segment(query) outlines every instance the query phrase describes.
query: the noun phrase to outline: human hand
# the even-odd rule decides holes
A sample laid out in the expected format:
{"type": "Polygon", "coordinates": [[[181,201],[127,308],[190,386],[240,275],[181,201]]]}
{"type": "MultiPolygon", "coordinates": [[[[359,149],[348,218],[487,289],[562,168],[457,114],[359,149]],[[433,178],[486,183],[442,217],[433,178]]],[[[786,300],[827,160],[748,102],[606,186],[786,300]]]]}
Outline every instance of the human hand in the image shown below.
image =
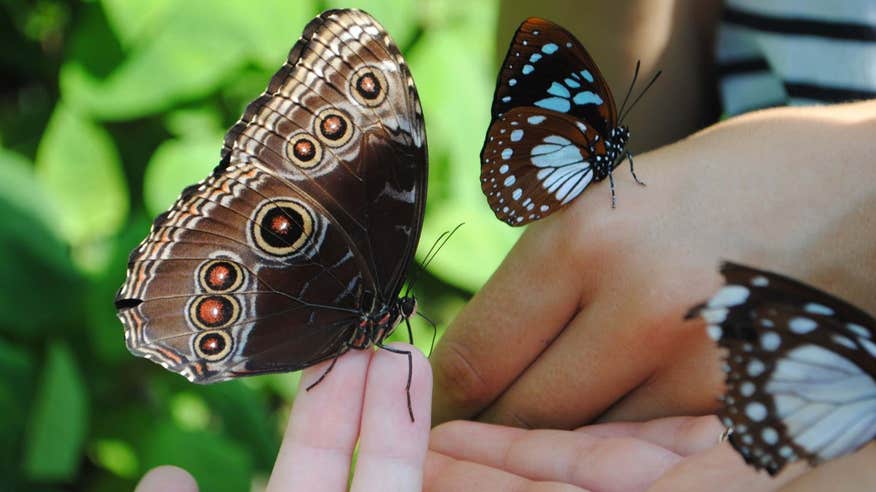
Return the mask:
{"type": "Polygon", "coordinates": [[[610,423],[583,427],[574,431],[546,430],[529,430],[465,421],[455,421],[438,426],[432,432],[426,464],[424,491],[473,491],[484,492],[512,490],[525,491],[642,491],[715,490],[719,483],[722,491],[762,492],[776,490],[807,470],[803,465],[794,466],[775,478],[747,466],[728,443],[717,443],[723,428],[715,417],[673,417],[642,423],[610,423]]]}
{"type": "Polygon", "coordinates": [[[701,321],[683,322],[687,308],[709,296],[722,284],[716,268],[721,258],[771,268],[834,293],[875,312],[876,300],[871,296],[876,259],[870,219],[876,212],[876,193],[870,185],[876,178],[871,162],[876,101],[819,108],[782,108],[733,118],[680,142],[636,157],[638,174],[649,186],[637,187],[623,164],[615,170],[618,209],[609,208],[608,183],[596,183],[566,209],[531,225],[491,279],[457,317],[431,356],[436,379],[432,418],[437,423],[464,418],[536,428],[573,428],[592,421],[645,420],[663,416],[703,414],[715,411],[722,384],[718,351],[705,335],[701,321]]]}
{"type": "MultiPolygon", "coordinates": [[[[353,452],[358,440],[357,462],[351,486],[353,491],[420,490],[430,424],[431,372],[427,361],[421,352],[411,345],[392,343],[390,347],[411,351],[413,358],[413,371],[411,385],[411,401],[416,422],[411,423],[404,388],[407,380],[407,364],[403,356],[384,350],[352,350],[340,357],[332,371],[320,384],[309,391],[300,391],[296,397],[287,429],[266,491],[348,490],[353,452]]],[[[187,492],[198,491],[194,479],[181,469],[173,467],[159,467],[146,474],[138,486],[137,492],[187,492]]],[[[303,370],[300,388],[305,388],[323,374],[330,360],[303,370]]]]}

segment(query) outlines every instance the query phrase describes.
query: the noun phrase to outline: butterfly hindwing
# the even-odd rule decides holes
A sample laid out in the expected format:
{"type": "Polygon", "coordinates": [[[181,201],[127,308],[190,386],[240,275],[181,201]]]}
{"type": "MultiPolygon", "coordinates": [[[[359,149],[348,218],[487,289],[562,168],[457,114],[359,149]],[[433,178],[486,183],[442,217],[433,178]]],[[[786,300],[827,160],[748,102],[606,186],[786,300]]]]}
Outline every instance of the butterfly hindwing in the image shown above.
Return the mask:
{"type": "Polygon", "coordinates": [[[197,382],[210,382],[248,374],[295,370],[335,356],[347,348],[364,312],[396,300],[419,237],[424,207],[427,163],[422,113],[412,79],[397,48],[376,21],[359,10],[327,11],[311,22],[264,94],[248,107],[243,117],[227,134],[220,164],[209,178],[185,190],[170,210],[157,218],[150,233],[130,257],[127,278],[115,301],[125,329],[129,349],[197,382]]]}
{"type": "Polygon", "coordinates": [[[602,179],[597,170],[608,170],[608,164],[601,156],[605,151],[604,141],[595,130],[584,123],[566,115],[525,107],[512,109],[494,120],[489,129],[482,152],[481,185],[490,205],[499,219],[511,225],[523,225],[540,218],[565,205],[580,194],[595,179],[602,179]]]}
{"type": "Polygon", "coordinates": [[[709,324],[709,333],[727,353],[724,367],[727,389],[719,416],[725,425],[733,429],[730,439],[735,449],[753,466],[775,475],[790,461],[803,460],[816,464],[856,450],[876,436],[876,344],[874,340],[875,320],[864,312],[835,297],[784,276],[726,262],[721,269],[727,284],[710,301],[693,309],[689,315],[701,315],[709,324]]]}
{"type": "Polygon", "coordinates": [[[561,26],[540,18],[529,18],[520,25],[513,38],[499,75],[492,106],[493,119],[515,107],[530,106],[570,115],[593,126],[601,134],[606,135],[617,125],[617,112],[612,94],[596,64],[578,40],[561,26]]]}

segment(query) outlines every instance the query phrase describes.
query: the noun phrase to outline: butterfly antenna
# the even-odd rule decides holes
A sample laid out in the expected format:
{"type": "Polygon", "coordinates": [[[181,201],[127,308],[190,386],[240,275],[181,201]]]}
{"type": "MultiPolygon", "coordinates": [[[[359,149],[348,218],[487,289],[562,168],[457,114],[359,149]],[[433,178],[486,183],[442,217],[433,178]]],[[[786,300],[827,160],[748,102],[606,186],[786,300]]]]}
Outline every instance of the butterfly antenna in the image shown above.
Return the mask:
{"type": "Polygon", "coordinates": [[[662,73],[662,70],[658,70],[636,99],[632,102],[626,112],[619,117],[619,121],[622,121],[625,117],[642,97],[651,87],[656,81],[662,73]]]}
{"type": "MultiPolygon", "coordinates": [[[[410,277],[405,291],[402,297],[407,297],[411,291],[413,286],[418,278],[420,273],[425,269],[426,265],[425,264],[416,264],[416,268],[410,277]]],[[[425,257],[427,261],[433,252],[437,244],[441,241],[444,236],[448,234],[448,231],[443,231],[439,236],[437,240],[435,241],[427,252],[425,257]]]]}
{"type": "Polygon", "coordinates": [[[421,272],[424,271],[450,238],[464,223],[460,223],[451,230],[442,232],[427,252],[422,264],[420,266],[411,277],[403,296],[407,297],[412,289],[421,272]]]}
{"type": "Polygon", "coordinates": [[[620,110],[617,114],[623,114],[626,104],[631,94],[633,88],[637,80],[640,68],[640,60],[637,60],[635,68],[633,77],[631,83],[628,88],[627,92],[621,105],[620,110]]]}
{"type": "Polygon", "coordinates": [[[429,352],[427,357],[430,358],[433,350],[436,339],[437,333],[437,324],[427,316],[418,311],[417,310],[417,315],[421,317],[432,327],[433,331],[433,335],[431,340],[429,352]]]}

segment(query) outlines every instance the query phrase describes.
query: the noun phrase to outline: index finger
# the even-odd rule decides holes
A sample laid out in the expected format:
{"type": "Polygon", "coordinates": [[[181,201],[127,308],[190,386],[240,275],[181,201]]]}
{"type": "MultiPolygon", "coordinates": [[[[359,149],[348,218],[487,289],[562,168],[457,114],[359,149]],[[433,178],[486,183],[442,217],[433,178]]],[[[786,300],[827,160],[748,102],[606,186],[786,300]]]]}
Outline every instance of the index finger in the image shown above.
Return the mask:
{"type": "Polygon", "coordinates": [[[434,372],[433,420],[436,424],[451,420],[470,417],[476,414],[499,396],[530,364],[563,329],[578,309],[585,276],[571,268],[566,260],[572,253],[560,217],[551,216],[530,226],[488,282],[463,309],[437,345],[431,358],[434,372]]]}
{"type": "Polygon", "coordinates": [[[393,342],[384,350],[378,350],[374,355],[368,373],[356,469],[351,490],[356,491],[397,490],[421,490],[423,469],[430,431],[431,371],[427,359],[415,346],[393,342]],[[408,410],[406,392],[406,384],[408,380],[408,356],[412,363],[410,394],[413,413],[415,420],[411,422],[408,410]]]}
{"type": "Polygon", "coordinates": [[[304,390],[324,373],[333,361],[326,361],[304,370],[284,438],[267,487],[267,491],[328,490],[346,490],[353,451],[358,436],[365,386],[365,380],[371,356],[370,351],[352,350],[338,357],[331,372],[316,386],[309,391],[304,390]]]}

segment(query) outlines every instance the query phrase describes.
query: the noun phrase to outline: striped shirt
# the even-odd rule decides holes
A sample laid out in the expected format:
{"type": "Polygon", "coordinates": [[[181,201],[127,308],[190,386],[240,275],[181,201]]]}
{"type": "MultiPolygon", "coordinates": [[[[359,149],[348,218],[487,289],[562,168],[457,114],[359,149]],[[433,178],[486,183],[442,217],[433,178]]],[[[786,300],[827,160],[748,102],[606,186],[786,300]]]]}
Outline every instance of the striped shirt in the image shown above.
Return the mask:
{"type": "Polygon", "coordinates": [[[727,0],[718,35],[716,56],[722,104],[725,115],[733,115],[756,109],[774,106],[819,104],[876,98],[876,0],[727,0]]]}

